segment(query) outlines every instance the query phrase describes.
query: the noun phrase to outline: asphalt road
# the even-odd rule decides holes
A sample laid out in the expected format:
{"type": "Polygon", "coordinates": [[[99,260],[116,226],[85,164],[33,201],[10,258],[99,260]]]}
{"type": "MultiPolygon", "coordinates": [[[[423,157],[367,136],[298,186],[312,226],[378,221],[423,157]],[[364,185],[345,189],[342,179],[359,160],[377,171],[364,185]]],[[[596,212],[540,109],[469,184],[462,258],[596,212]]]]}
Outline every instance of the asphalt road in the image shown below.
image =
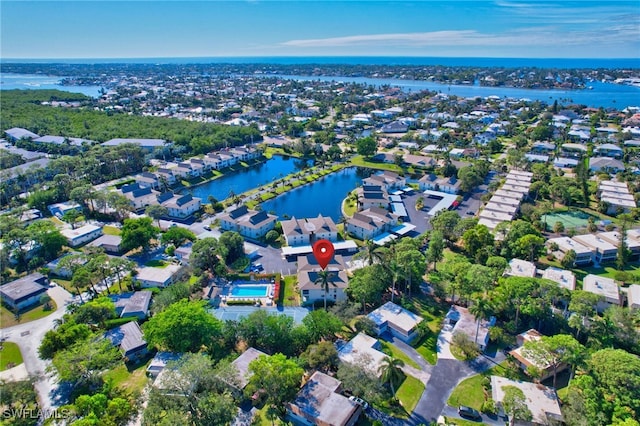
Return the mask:
{"type": "Polygon", "coordinates": [[[63,317],[68,303],[72,300],[71,294],[58,285],[49,289],[47,293],[55,302],[57,307],[56,311],[41,319],[13,326],[0,331],[6,340],[15,343],[19,346],[25,366],[30,376],[36,377],[35,388],[39,398],[42,411],[54,408],[66,403],[57,391],[57,382],[55,374],[47,373],[46,369],[50,362],[39,357],[37,350],[46,332],[54,328],[54,321],[63,317]]]}

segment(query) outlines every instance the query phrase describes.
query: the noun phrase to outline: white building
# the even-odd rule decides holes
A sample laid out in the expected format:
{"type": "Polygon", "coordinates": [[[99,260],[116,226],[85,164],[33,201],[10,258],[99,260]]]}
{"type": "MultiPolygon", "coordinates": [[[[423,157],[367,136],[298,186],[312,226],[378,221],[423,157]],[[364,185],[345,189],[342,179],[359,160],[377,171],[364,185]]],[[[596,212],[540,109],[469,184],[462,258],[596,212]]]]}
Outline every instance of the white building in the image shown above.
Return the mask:
{"type": "Polygon", "coordinates": [[[161,198],[159,196],[158,200],[162,206],[166,207],[168,211],[168,216],[175,218],[183,219],[188,217],[201,209],[201,199],[193,196],[189,194],[185,195],[176,195],[169,193],[168,196],[161,198]]]}
{"type": "Polygon", "coordinates": [[[147,267],[137,268],[137,274],[133,278],[144,288],[155,287],[164,288],[176,282],[179,278],[182,267],[178,265],[171,264],[161,268],[157,267],[147,267]]]}
{"type": "Polygon", "coordinates": [[[548,248],[555,243],[559,249],[553,253],[556,257],[562,260],[568,251],[573,250],[576,255],[575,265],[587,265],[593,262],[595,255],[595,250],[592,248],[582,244],[569,237],[558,237],[549,239],[546,244],[548,248]]]}
{"type": "Polygon", "coordinates": [[[621,300],[619,287],[613,279],[590,274],[589,274],[583,278],[583,290],[600,296],[603,299],[597,304],[597,309],[600,313],[605,310],[610,306],[614,305],[619,306],[621,305],[621,300]]]}
{"type": "Polygon", "coordinates": [[[396,225],[398,221],[397,216],[385,210],[376,207],[372,207],[361,212],[357,212],[350,218],[346,221],[346,231],[350,234],[362,240],[370,239],[383,233],[388,231],[396,225]]]}
{"type": "Polygon", "coordinates": [[[629,286],[627,293],[628,307],[631,309],[640,309],[640,284],[633,284],[629,286]]]}
{"type": "Polygon", "coordinates": [[[504,275],[509,276],[528,277],[532,278],[536,276],[537,269],[534,263],[527,261],[515,258],[514,258],[509,261],[509,264],[504,273],[504,275]]]}
{"type": "Polygon", "coordinates": [[[562,424],[563,418],[559,403],[558,398],[554,389],[538,384],[528,382],[516,381],[497,376],[491,376],[492,397],[503,414],[502,404],[504,400],[505,394],[504,388],[508,386],[514,386],[521,390],[525,396],[526,400],[525,404],[532,414],[532,421],[527,424],[539,425],[562,424]]]}
{"type": "Polygon", "coordinates": [[[387,355],[381,351],[382,345],[377,339],[360,332],[349,341],[339,348],[338,353],[338,357],[341,362],[356,365],[361,365],[374,375],[380,378],[380,373],[379,369],[387,355]]]}
{"type": "Polygon", "coordinates": [[[332,218],[319,215],[315,218],[311,218],[297,219],[293,217],[289,220],[285,220],[281,221],[283,233],[288,246],[294,246],[311,245],[319,239],[325,239],[334,242],[338,241],[338,230],[332,218]]]}
{"type": "Polygon", "coordinates": [[[399,306],[392,302],[387,302],[366,316],[373,321],[376,327],[376,331],[378,335],[388,332],[407,343],[413,340],[418,334],[417,329],[418,325],[423,319],[423,318],[399,306]]]}
{"type": "MultiPolygon", "coordinates": [[[[324,301],[325,297],[325,292],[320,283],[316,283],[320,275],[318,274],[324,269],[318,264],[314,255],[311,254],[306,256],[299,256],[297,261],[298,265],[297,280],[297,285],[300,291],[302,300],[304,304],[311,304],[317,302],[324,301]]],[[[348,286],[347,268],[342,255],[335,255],[325,269],[330,273],[330,281],[329,290],[326,294],[326,298],[328,302],[334,302],[346,300],[347,296],[345,290],[348,286]]]]}
{"type": "Polygon", "coordinates": [[[91,224],[87,224],[83,226],[75,229],[65,228],[59,232],[66,238],[68,242],[71,247],[76,247],[83,244],[91,241],[97,238],[102,235],[102,227],[91,224]]]}
{"type": "Polygon", "coordinates": [[[617,256],[617,247],[596,235],[591,234],[576,235],[572,239],[583,245],[588,247],[594,251],[594,261],[598,263],[602,263],[615,261],[617,256]]]}
{"type": "Polygon", "coordinates": [[[550,280],[558,283],[560,287],[565,288],[571,291],[575,290],[576,282],[576,278],[573,272],[553,267],[548,267],[543,273],[542,278],[550,280]]]}
{"type": "Polygon", "coordinates": [[[241,206],[230,212],[220,215],[220,223],[221,229],[231,231],[237,232],[246,237],[257,239],[264,236],[267,232],[273,229],[277,220],[277,216],[271,215],[263,211],[259,211],[250,210],[245,206],[241,206]]]}

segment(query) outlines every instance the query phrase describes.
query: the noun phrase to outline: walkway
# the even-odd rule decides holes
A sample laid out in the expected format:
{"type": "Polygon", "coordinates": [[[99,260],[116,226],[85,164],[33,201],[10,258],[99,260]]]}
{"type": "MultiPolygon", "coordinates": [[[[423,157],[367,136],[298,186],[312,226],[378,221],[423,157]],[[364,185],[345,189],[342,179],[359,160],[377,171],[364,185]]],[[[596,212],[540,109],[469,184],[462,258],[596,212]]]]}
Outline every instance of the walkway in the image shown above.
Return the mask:
{"type": "Polygon", "coordinates": [[[64,315],[67,305],[72,299],[71,294],[58,285],[48,290],[48,294],[55,302],[57,307],[56,311],[41,319],[20,324],[1,330],[3,336],[8,341],[14,342],[19,346],[26,369],[30,376],[36,378],[35,387],[40,403],[40,409],[45,411],[67,402],[58,400],[55,394],[57,387],[57,381],[54,374],[46,374],[46,369],[50,362],[41,359],[38,354],[38,348],[46,332],[54,328],[55,321],[64,315]]]}

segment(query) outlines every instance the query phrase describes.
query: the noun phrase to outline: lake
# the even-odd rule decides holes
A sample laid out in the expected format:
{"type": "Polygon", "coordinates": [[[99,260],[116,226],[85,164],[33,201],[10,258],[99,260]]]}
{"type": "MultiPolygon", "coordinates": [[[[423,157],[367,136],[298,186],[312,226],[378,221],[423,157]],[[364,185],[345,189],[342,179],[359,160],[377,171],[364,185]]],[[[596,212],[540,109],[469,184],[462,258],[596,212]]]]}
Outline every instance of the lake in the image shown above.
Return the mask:
{"type": "Polygon", "coordinates": [[[273,212],[283,219],[289,217],[303,218],[316,217],[320,214],[324,216],[330,216],[337,224],[341,217],[341,204],[347,194],[361,184],[362,179],[371,174],[371,169],[350,167],[325,176],[314,182],[287,192],[275,198],[261,204],[263,211],[273,212]]]}
{"type": "Polygon", "coordinates": [[[303,169],[307,161],[288,157],[275,155],[265,162],[247,168],[243,168],[236,172],[231,172],[217,179],[192,187],[187,188],[181,191],[184,192],[189,191],[196,197],[202,198],[205,203],[210,195],[219,200],[223,200],[229,196],[230,191],[239,194],[249,190],[271,182],[292,173],[303,169]]]}
{"type": "Polygon", "coordinates": [[[0,90],[23,89],[23,90],[52,89],[74,93],[81,93],[91,97],[98,98],[101,86],[68,86],[59,84],[62,78],[58,76],[48,76],[33,74],[22,74],[2,73],[0,76],[0,90]]]}
{"type": "Polygon", "coordinates": [[[359,84],[371,85],[377,87],[385,85],[397,87],[409,92],[414,92],[426,90],[464,97],[480,97],[497,96],[504,98],[538,100],[550,104],[557,100],[561,104],[575,103],[597,108],[599,107],[623,109],[629,106],[640,106],[640,87],[594,81],[589,83],[592,89],[576,90],[557,90],[528,89],[504,87],[487,87],[476,85],[450,85],[421,80],[385,79],[362,77],[336,77],[285,75],[264,75],[264,77],[276,77],[301,81],[349,82],[359,84]]]}

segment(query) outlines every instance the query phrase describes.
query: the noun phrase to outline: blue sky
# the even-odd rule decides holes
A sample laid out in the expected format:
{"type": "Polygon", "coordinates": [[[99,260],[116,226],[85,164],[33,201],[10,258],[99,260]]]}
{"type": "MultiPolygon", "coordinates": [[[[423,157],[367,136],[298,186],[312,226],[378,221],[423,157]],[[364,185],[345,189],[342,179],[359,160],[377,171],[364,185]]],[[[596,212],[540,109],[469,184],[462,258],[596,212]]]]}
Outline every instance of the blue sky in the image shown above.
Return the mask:
{"type": "Polygon", "coordinates": [[[282,56],[417,56],[559,58],[640,58],[640,0],[529,1],[525,0],[371,1],[279,1],[261,0],[239,1],[32,1],[0,0],[0,55],[4,58],[126,58],[149,57],[282,56]]]}

